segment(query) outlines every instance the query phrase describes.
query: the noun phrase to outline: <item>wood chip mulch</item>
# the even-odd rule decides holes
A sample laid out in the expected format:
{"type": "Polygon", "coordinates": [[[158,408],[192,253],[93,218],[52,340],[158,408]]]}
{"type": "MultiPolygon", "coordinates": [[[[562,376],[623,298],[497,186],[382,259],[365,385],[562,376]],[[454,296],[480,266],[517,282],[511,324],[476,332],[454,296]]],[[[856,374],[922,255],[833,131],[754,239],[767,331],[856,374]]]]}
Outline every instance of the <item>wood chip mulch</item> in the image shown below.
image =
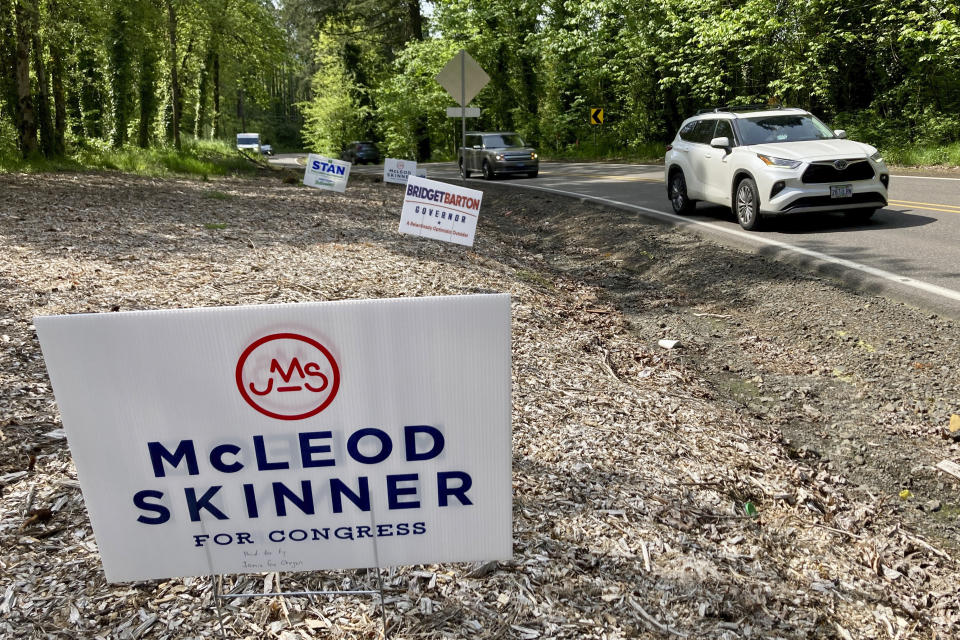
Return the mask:
{"type": "MultiPolygon", "coordinates": [[[[515,191],[484,208],[473,250],[397,234],[401,189],[357,177],[343,196],[270,179],[162,180],[103,174],[0,175],[0,363],[0,636],[11,638],[221,638],[210,577],[107,585],[32,324],[34,315],[506,291],[513,296],[514,560],[504,563],[390,568],[383,573],[391,638],[951,638],[960,635],[960,575],[956,559],[887,516],[881,500],[859,501],[846,495],[844,477],[813,469],[788,456],[777,429],[742,415],[684,366],[642,345],[617,309],[606,305],[591,286],[553,273],[499,224],[524,194],[515,191]]],[[[327,596],[318,598],[268,597],[232,601],[221,607],[227,638],[379,638],[382,632],[378,600],[327,596]]],[[[372,584],[365,571],[227,576],[224,591],[263,591],[372,584]]],[[[577,203],[557,198],[544,206],[577,207],[577,203]]]]}

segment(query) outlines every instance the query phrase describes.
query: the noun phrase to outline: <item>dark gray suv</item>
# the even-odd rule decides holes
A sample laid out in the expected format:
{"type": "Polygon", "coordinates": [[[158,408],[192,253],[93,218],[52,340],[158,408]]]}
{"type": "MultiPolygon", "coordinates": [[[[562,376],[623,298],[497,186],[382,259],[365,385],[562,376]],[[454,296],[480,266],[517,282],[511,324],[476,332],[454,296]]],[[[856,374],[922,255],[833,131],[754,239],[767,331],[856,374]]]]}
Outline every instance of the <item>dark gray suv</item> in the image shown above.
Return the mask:
{"type": "Polygon", "coordinates": [[[467,132],[466,137],[466,147],[460,149],[458,160],[461,176],[468,179],[473,171],[480,171],[486,180],[491,180],[498,174],[525,174],[531,177],[537,177],[539,168],[539,159],[536,150],[526,145],[520,136],[513,132],[467,132]]]}

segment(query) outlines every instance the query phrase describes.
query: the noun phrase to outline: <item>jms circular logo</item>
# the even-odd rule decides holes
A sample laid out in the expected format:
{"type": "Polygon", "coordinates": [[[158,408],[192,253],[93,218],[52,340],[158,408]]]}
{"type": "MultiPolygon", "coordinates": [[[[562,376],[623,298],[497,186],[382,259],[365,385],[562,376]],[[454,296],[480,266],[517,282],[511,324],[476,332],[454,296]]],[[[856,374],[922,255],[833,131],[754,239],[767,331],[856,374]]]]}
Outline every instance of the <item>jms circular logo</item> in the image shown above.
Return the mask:
{"type": "Polygon", "coordinates": [[[339,388],[340,376],[338,365],[330,351],[314,339],[294,333],[278,333],[265,336],[250,344],[241,355],[236,366],[236,382],[243,399],[257,411],[272,418],[283,420],[298,420],[308,418],[321,412],[332,402],[339,388]]]}

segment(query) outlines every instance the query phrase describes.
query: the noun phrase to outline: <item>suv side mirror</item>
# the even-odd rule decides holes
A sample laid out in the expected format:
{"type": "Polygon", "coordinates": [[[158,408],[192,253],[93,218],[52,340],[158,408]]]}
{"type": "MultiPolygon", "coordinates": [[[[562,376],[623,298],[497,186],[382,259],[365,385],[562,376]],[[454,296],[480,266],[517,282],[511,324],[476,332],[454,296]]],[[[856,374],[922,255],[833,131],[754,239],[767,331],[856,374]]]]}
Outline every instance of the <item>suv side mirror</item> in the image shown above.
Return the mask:
{"type": "Polygon", "coordinates": [[[479,150],[481,149],[481,145],[473,145],[472,149],[479,150]]]}
{"type": "Polygon", "coordinates": [[[722,149],[727,149],[731,147],[730,141],[728,137],[719,137],[711,139],[710,146],[715,148],[722,149]]]}
{"type": "Polygon", "coordinates": [[[847,137],[847,133],[846,131],[841,129],[842,130],[834,130],[834,135],[838,138],[842,139],[846,139],[847,137]]]}

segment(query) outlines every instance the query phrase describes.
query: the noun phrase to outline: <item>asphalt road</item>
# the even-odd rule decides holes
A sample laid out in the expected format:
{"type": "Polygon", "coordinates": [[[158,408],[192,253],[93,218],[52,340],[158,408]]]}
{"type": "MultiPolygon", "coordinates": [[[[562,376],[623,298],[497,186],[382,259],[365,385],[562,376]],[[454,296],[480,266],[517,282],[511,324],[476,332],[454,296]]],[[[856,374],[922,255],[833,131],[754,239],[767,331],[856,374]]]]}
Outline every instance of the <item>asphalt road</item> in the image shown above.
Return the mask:
{"type": "MultiPolygon", "coordinates": [[[[834,275],[855,288],[873,291],[955,318],[960,318],[960,178],[925,177],[891,174],[890,203],[867,223],[853,224],[841,214],[801,214],[773,219],[762,232],[743,232],[728,208],[699,204],[693,216],[673,216],[665,191],[662,166],[597,163],[542,163],[538,179],[502,178],[496,183],[521,188],[535,188],[600,202],[670,223],[684,226],[720,242],[745,248],[834,275]]],[[[427,163],[428,177],[448,181],[460,181],[454,163],[427,163]]],[[[294,156],[282,156],[272,160],[276,163],[299,167],[294,156]]],[[[357,166],[353,172],[382,172],[382,166],[357,166]]],[[[481,177],[467,180],[471,188],[482,189],[485,182],[481,177]]]]}

